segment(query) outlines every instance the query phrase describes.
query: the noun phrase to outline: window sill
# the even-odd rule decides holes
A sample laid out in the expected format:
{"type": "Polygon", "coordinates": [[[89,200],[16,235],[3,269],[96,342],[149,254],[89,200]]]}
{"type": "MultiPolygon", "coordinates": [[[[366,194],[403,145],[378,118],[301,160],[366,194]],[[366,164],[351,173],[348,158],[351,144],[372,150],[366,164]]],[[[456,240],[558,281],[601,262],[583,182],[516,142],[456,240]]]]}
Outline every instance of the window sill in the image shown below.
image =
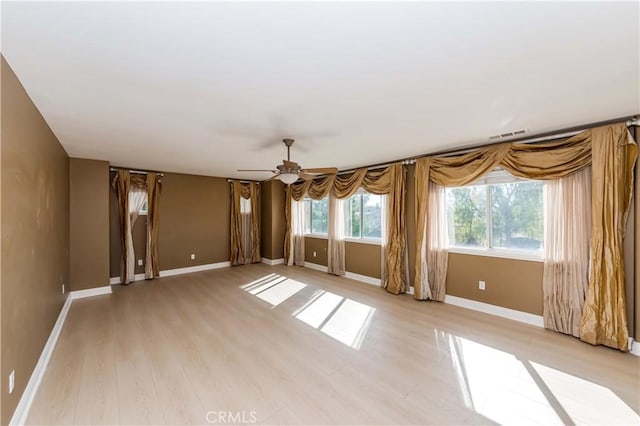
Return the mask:
{"type": "Polygon", "coordinates": [[[304,235],[305,238],[310,237],[308,238],[324,239],[328,239],[328,235],[326,234],[304,234],[304,235]]]}
{"type": "Polygon", "coordinates": [[[542,253],[534,252],[529,253],[515,250],[489,249],[462,247],[449,247],[448,252],[450,253],[491,257],[503,258],[517,260],[539,262],[544,262],[544,258],[542,253]]]}
{"type": "Polygon", "coordinates": [[[381,246],[382,244],[380,239],[366,238],[351,238],[347,237],[346,239],[345,237],[345,241],[351,243],[356,243],[374,245],[381,246]]]}

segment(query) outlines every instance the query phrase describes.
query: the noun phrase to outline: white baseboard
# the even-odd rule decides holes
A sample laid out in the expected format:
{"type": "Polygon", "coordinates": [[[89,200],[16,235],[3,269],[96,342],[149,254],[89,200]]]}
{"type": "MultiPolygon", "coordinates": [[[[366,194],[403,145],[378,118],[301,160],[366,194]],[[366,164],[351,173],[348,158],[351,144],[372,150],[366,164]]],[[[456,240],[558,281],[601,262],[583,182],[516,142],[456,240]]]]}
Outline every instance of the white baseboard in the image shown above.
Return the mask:
{"type": "Polygon", "coordinates": [[[345,277],[354,280],[362,282],[367,284],[374,285],[378,287],[380,287],[381,283],[381,279],[363,275],[355,273],[349,272],[348,271],[345,273],[345,277]]]}
{"type": "Polygon", "coordinates": [[[272,259],[264,258],[264,257],[261,259],[262,263],[273,266],[275,265],[284,264],[284,258],[276,259],[272,259]]]}
{"type": "MultiPolygon", "coordinates": [[[[381,283],[381,279],[346,271],[344,277],[350,279],[362,282],[367,284],[374,285],[379,287],[381,283]]],[[[305,262],[304,267],[322,272],[328,272],[328,268],[329,267],[309,262],[305,262]]]]}
{"type": "Polygon", "coordinates": [[[232,266],[229,261],[224,261],[226,262],[221,262],[194,266],[174,269],[162,271],[160,271],[160,277],[164,277],[184,274],[203,271],[223,268],[232,266]]]}
{"type": "MultiPolygon", "coordinates": [[[[194,266],[160,271],[160,277],[165,277],[184,274],[203,271],[222,268],[228,267],[232,266],[229,261],[224,261],[226,262],[221,262],[194,266]]],[[[115,285],[120,284],[120,277],[110,277],[110,285],[115,285]]],[[[145,280],[145,274],[135,274],[134,281],[140,281],[145,280]]]]}
{"type": "MultiPolygon", "coordinates": [[[[121,284],[121,280],[119,276],[117,277],[111,277],[110,280],[110,285],[116,285],[121,284]]],[[[135,274],[134,279],[136,281],[141,281],[145,279],[145,274],[135,274]]]]}
{"type": "Polygon", "coordinates": [[[521,322],[540,327],[544,327],[544,322],[542,316],[489,304],[472,300],[449,295],[446,295],[444,303],[450,304],[486,313],[521,322]]]}
{"type": "Polygon", "coordinates": [[[112,290],[110,285],[105,286],[87,289],[82,290],[70,291],[69,297],[73,300],[100,295],[111,294],[112,290]]]}
{"type": "Polygon", "coordinates": [[[9,425],[24,425],[26,421],[30,408],[43,377],[47,366],[57,342],[64,323],[72,302],[75,299],[69,294],[62,308],[36,365],[32,373],[10,421],[9,425]]]}
{"type": "Polygon", "coordinates": [[[629,352],[634,355],[640,357],[640,342],[634,340],[631,344],[631,346],[629,352]]]}
{"type": "Polygon", "coordinates": [[[328,267],[326,266],[321,265],[309,262],[304,262],[304,263],[303,267],[315,270],[322,272],[328,272],[328,267]]]}

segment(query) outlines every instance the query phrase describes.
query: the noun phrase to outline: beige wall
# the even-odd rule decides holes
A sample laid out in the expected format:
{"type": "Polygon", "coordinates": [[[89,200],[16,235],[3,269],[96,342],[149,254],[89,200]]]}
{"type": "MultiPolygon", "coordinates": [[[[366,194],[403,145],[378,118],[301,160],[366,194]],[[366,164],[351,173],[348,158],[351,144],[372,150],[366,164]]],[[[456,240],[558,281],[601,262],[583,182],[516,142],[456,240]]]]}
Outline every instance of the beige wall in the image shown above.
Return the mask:
{"type": "Polygon", "coordinates": [[[2,115],[1,138],[2,233],[1,270],[2,282],[1,295],[1,390],[2,410],[0,421],[4,426],[9,422],[67,296],[61,293],[61,284],[69,285],[69,160],[66,153],[6,62],[1,58],[1,101],[2,115]],[[11,370],[15,370],[15,388],[12,394],[8,393],[7,379],[11,370]]]}
{"type": "Polygon", "coordinates": [[[103,161],[71,158],[70,164],[70,290],[78,290],[108,285],[109,281],[109,162],[103,161]]]}
{"type": "MultiPolygon", "coordinates": [[[[230,187],[226,179],[213,177],[169,173],[165,173],[162,179],[159,216],[159,270],[166,270],[228,261],[230,244],[230,187]],[[192,253],[196,255],[196,260],[189,259],[192,253]]],[[[115,277],[120,275],[120,264],[121,254],[117,207],[115,193],[111,188],[110,203],[110,276],[115,277]]],[[[145,259],[146,217],[141,215],[134,225],[133,234],[136,259],[145,259]]],[[[144,273],[144,266],[136,266],[136,273],[144,273]]]]}

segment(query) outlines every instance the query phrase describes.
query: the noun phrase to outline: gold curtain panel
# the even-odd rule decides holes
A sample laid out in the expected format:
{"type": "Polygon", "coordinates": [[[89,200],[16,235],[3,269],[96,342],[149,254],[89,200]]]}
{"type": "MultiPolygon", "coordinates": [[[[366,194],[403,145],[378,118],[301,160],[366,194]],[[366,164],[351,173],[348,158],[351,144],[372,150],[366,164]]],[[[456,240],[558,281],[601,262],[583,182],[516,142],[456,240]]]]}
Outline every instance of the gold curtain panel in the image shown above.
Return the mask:
{"type": "Polygon", "coordinates": [[[261,261],[260,240],[260,192],[257,182],[244,183],[237,180],[231,180],[231,187],[230,235],[230,261],[231,265],[239,265],[247,263],[258,263],[261,261]],[[251,244],[250,255],[250,259],[245,259],[242,234],[241,230],[242,226],[241,222],[242,218],[240,203],[240,198],[249,199],[251,203],[251,234],[249,239],[251,244]]]}

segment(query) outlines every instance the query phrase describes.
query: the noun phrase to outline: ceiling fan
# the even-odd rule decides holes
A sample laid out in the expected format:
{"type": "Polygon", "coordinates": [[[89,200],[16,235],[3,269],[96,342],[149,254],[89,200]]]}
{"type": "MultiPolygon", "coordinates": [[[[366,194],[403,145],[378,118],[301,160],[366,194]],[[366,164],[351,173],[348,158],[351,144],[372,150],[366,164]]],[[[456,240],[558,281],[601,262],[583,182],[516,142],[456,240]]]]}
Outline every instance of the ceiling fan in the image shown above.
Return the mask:
{"type": "Polygon", "coordinates": [[[312,179],[319,175],[337,173],[338,169],[334,167],[324,168],[314,168],[302,169],[299,164],[290,160],[290,149],[294,142],[294,139],[286,138],[281,141],[287,146],[287,159],[283,160],[283,164],[276,166],[277,170],[263,169],[240,169],[237,171],[246,172],[270,172],[275,174],[271,179],[278,179],[287,185],[295,182],[300,178],[307,180],[312,179]]]}

